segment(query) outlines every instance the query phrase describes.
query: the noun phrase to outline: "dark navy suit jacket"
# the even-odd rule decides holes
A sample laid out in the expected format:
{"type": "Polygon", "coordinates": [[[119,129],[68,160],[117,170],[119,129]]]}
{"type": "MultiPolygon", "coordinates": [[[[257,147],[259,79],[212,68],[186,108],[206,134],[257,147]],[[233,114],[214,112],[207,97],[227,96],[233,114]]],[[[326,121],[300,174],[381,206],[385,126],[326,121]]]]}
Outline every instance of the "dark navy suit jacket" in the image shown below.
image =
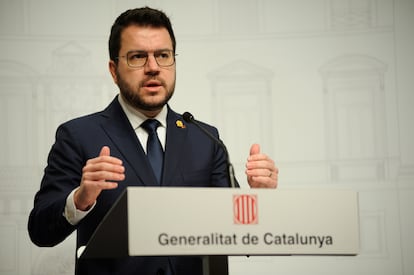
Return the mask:
{"type": "MultiPolygon", "coordinates": [[[[28,229],[32,241],[38,246],[54,246],[62,241],[77,229],[77,248],[86,244],[99,223],[122,192],[128,186],[151,186],[158,185],[149,163],[134,130],[130,124],[116,97],[109,106],[103,111],[69,121],[63,124],[57,129],[56,140],[50,151],[40,189],[35,196],[34,207],[29,216],[28,229]],[[122,160],[125,167],[125,180],[120,183],[117,189],[103,191],[98,198],[94,209],[76,226],[69,224],[63,215],[66,199],[70,192],[80,184],[82,173],[82,169],[88,159],[97,157],[101,149],[105,145],[110,147],[112,155],[122,160]]],[[[226,167],[226,158],[224,150],[192,124],[186,123],[181,116],[173,111],[168,106],[165,159],[161,186],[224,187],[228,186],[226,167]],[[177,121],[181,121],[185,127],[177,126],[177,121]]],[[[200,257],[131,257],[120,259],[88,260],[76,260],[76,274],[161,274],[170,267],[175,275],[184,274],[201,274],[202,263],[200,257]]],[[[214,135],[218,138],[218,133],[216,128],[203,124],[214,135]]],[[[148,214],[152,206],[148,205],[148,214]]]]}

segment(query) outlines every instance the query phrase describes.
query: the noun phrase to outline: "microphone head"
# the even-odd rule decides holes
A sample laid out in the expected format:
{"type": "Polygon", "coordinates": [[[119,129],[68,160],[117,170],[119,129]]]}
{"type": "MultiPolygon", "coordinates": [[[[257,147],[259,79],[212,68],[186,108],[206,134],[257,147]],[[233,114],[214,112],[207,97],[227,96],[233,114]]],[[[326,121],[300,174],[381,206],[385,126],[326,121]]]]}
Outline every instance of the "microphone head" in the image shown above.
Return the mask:
{"type": "Polygon", "coordinates": [[[184,112],[183,114],[183,118],[185,121],[190,123],[193,122],[194,118],[192,114],[188,112],[184,112]]]}

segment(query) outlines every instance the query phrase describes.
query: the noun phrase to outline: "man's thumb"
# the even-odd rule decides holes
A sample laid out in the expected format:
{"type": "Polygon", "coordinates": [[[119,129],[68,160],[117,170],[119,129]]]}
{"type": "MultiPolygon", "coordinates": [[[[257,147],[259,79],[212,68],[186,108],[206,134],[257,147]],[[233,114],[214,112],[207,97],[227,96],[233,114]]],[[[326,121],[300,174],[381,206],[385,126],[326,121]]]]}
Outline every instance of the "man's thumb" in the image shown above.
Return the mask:
{"type": "Polygon", "coordinates": [[[260,145],[258,144],[253,144],[250,149],[250,155],[252,155],[259,154],[260,152],[260,145]]]}
{"type": "Polygon", "coordinates": [[[110,156],[110,148],[107,146],[103,146],[100,152],[99,156],[110,156]]]}

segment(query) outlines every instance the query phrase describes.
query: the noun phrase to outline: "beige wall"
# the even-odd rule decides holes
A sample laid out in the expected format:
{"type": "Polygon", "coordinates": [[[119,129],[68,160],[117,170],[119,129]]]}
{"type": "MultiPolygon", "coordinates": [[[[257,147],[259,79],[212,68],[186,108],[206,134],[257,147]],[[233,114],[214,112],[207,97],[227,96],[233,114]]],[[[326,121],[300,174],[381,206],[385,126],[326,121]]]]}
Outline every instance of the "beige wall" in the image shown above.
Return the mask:
{"type": "Polygon", "coordinates": [[[352,188],[360,193],[361,254],[355,257],[232,257],[230,263],[230,274],[414,274],[414,219],[412,214],[414,191],[414,59],[414,1],[410,0],[190,0],[168,1],[92,0],[88,1],[24,0],[0,0],[0,274],[56,274],[73,274],[74,236],[56,248],[37,248],[30,243],[26,230],[27,216],[32,206],[33,195],[37,189],[57,125],[73,117],[99,110],[106,106],[117,92],[108,72],[107,40],[110,27],[116,16],[125,9],[145,5],[163,9],[172,19],[177,39],[177,88],[171,105],[178,112],[190,111],[199,119],[216,125],[229,149],[239,179],[244,187],[243,166],[250,143],[261,142],[263,150],[274,158],[280,168],[280,188],[301,187],[352,188]]]}

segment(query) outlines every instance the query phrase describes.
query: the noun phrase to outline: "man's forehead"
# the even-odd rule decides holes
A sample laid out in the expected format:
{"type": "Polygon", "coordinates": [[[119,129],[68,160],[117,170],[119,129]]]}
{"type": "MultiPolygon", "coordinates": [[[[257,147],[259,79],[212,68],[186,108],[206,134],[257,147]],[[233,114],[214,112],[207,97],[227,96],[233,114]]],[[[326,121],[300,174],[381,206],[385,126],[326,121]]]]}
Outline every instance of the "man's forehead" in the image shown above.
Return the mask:
{"type": "Polygon", "coordinates": [[[163,27],[140,26],[136,25],[132,25],[127,27],[122,31],[121,38],[121,48],[128,45],[132,44],[139,45],[145,47],[152,47],[154,46],[164,48],[168,48],[172,47],[172,41],[167,29],[163,27]]]}

